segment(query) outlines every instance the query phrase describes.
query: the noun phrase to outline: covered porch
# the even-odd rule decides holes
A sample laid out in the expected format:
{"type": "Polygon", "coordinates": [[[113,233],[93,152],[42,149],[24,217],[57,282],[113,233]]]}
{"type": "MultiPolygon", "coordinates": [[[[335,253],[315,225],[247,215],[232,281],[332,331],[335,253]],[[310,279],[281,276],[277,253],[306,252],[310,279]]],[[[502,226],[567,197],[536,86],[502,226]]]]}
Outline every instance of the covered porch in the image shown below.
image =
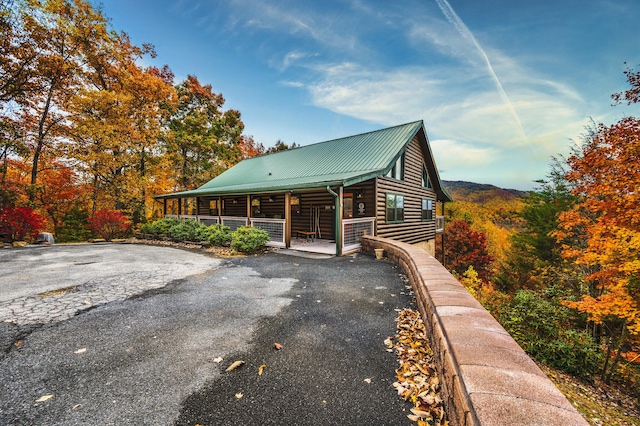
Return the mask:
{"type": "Polygon", "coordinates": [[[165,217],[173,217],[183,219],[194,219],[206,225],[221,224],[235,230],[242,226],[249,226],[262,229],[268,233],[270,238],[269,246],[307,252],[340,255],[359,250],[362,235],[375,235],[375,215],[373,187],[367,197],[366,185],[360,184],[358,188],[328,187],[323,190],[316,189],[266,193],[244,194],[205,195],[192,197],[166,197],[162,199],[165,217]]]}

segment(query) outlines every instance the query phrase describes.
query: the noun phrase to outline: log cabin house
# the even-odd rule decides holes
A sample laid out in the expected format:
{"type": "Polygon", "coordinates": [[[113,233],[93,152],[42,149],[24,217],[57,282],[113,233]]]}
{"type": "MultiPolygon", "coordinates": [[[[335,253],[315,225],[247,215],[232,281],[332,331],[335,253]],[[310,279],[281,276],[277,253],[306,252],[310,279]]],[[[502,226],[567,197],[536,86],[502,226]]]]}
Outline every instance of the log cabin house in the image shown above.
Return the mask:
{"type": "Polygon", "coordinates": [[[443,205],[452,200],[442,186],[423,122],[417,121],[389,128],[300,147],[244,160],[197,189],[158,196],[164,203],[165,217],[194,218],[205,224],[221,223],[234,230],[241,226],[253,226],[266,230],[271,237],[270,246],[341,255],[360,249],[360,236],[365,234],[382,236],[410,243],[428,242],[429,251],[433,254],[436,235],[444,230],[443,216],[436,216],[436,204],[443,205]]]}

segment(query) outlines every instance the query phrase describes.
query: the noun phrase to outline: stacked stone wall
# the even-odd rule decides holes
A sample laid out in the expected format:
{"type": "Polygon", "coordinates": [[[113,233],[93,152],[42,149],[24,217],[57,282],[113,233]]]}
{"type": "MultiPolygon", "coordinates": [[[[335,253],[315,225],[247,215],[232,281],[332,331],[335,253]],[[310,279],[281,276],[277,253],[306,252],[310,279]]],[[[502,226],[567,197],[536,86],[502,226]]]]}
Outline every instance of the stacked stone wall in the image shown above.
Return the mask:
{"type": "Polygon", "coordinates": [[[372,253],[377,248],[384,249],[386,258],[403,268],[413,287],[421,314],[430,338],[430,343],[438,361],[438,368],[448,416],[452,425],[589,425],[584,419],[540,369],[505,330],[475,299],[435,258],[419,247],[385,238],[364,235],[362,242],[362,251],[372,253]]]}

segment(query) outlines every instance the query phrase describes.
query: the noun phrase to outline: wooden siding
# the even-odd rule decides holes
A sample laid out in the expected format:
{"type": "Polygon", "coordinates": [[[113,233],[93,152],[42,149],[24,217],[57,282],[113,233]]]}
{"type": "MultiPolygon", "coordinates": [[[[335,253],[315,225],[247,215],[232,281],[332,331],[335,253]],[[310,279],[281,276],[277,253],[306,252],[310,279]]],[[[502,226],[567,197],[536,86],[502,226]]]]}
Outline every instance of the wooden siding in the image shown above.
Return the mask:
{"type": "Polygon", "coordinates": [[[352,193],[354,197],[354,211],[353,218],[372,217],[376,217],[375,194],[375,179],[350,186],[344,188],[344,194],[352,193]],[[364,203],[364,213],[360,214],[358,210],[358,203],[364,203]],[[357,197],[359,193],[360,198],[357,197]]]}
{"type": "Polygon", "coordinates": [[[219,215],[217,209],[210,209],[210,201],[214,199],[217,203],[218,197],[199,197],[198,211],[198,215],[213,216],[219,215]]]}
{"type": "Polygon", "coordinates": [[[222,212],[222,216],[247,217],[247,195],[238,195],[236,196],[228,196],[222,197],[222,201],[223,207],[222,212]]]}
{"type": "Polygon", "coordinates": [[[285,219],[285,198],[284,194],[265,194],[253,196],[260,198],[260,214],[252,214],[252,217],[261,218],[274,218],[285,219]]]}
{"type": "Polygon", "coordinates": [[[334,222],[335,210],[333,209],[334,203],[334,197],[325,190],[321,192],[302,192],[293,194],[300,196],[300,214],[292,214],[291,229],[294,237],[296,230],[307,231],[313,231],[312,209],[316,207],[320,208],[320,229],[323,239],[335,239],[334,232],[334,222]]]}
{"type": "Polygon", "coordinates": [[[434,219],[429,221],[422,221],[422,199],[431,199],[435,207],[436,194],[433,190],[422,187],[422,167],[424,156],[422,147],[418,139],[414,138],[408,145],[405,152],[405,161],[404,182],[385,177],[376,178],[377,196],[376,235],[408,243],[416,243],[430,240],[435,238],[435,210],[433,214],[434,219]],[[386,196],[389,192],[404,195],[404,221],[400,223],[386,223],[386,196]]]}

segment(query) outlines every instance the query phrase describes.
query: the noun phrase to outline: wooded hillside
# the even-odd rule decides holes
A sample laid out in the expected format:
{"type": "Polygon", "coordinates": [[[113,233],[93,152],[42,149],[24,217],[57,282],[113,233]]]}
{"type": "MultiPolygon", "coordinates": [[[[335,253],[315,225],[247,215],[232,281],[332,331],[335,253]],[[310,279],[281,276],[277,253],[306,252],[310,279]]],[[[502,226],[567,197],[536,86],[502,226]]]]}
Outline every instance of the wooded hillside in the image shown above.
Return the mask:
{"type": "MultiPolygon", "coordinates": [[[[585,416],[595,424],[604,419],[614,424],[639,424],[639,420],[628,412],[637,412],[640,389],[640,343],[632,325],[638,308],[638,292],[634,290],[635,275],[631,272],[626,279],[621,269],[603,274],[609,252],[618,254],[615,259],[625,265],[639,260],[625,246],[634,244],[637,233],[628,227],[633,221],[627,221],[624,227],[597,231],[601,242],[591,250],[587,248],[588,240],[576,231],[576,224],[587,226],[589,221],[575,217],[592,209],[589,198],[577,190],[570,179],[582,179],[574,168],[573,163],[594,170],[583,159],[593,162],[590,151],[597,149],[608,129],[603,127],[592,131],[582,150],[575,152],[568,162],[554,162],[548,181],[540,181],[537,189],[530,192],[507,190],[490,185],[467,182],[442,182],[455,201],[446,205],[445,249],[446,265],[475,297],[491,312],[530,355],[543,364],[572,375],[574,383],[569,387],[566,376],[561,388],[585,416]],[[628,239],[602,246],[605,234],[624,232],[628,239]],[[596,399],[592,396],[619,392],[626,405],[613,404],[604,396],[596,399]],[[617,274],[624,284],[616,284],[612,279],[617,274]],[[584,381],[599,383],[595,388],[580,382],[584,381]],[[602,251],[597,257],[588,254],[602,251]],[[624,306],[624,311],[618,310],[615,306],[624,306]]],[[[591,221],[599,216],[587,213],[591,221]]],[[[613,170],[620,166],[609,165],[608,169],[613,170]]],[[[553,377],[559,377],[560,373],[549,373],[553,377]]],[[[596,204],[596,208],[604,208],[602,204],[596,204]]],[[[621,210],[619,206],[610,213],[621,210]]]]}
{"type": "Polygon", "coordinates": [[[152,44],[134,45],[126,33],[110,27],[108,17],[86,0],[48,0],[44,1],[0,0],[0,206],[5,236],[27,238],[38,228],[51,231],[61,239],[80,238],[79,228],[99,212],[105,212],[100,217],[117,217],[110,211],[120,211],[133,226],[159,216],[160,204],[153,200],[154,195],[197,187],[242,159],[262,152],[262,147],[243,134],[244,125],[239,111],[224,108],[225,98],[191,74],[184,82],[175,82],[170,67],[143,67],[144,59],[156,56],[152,44]]]}

